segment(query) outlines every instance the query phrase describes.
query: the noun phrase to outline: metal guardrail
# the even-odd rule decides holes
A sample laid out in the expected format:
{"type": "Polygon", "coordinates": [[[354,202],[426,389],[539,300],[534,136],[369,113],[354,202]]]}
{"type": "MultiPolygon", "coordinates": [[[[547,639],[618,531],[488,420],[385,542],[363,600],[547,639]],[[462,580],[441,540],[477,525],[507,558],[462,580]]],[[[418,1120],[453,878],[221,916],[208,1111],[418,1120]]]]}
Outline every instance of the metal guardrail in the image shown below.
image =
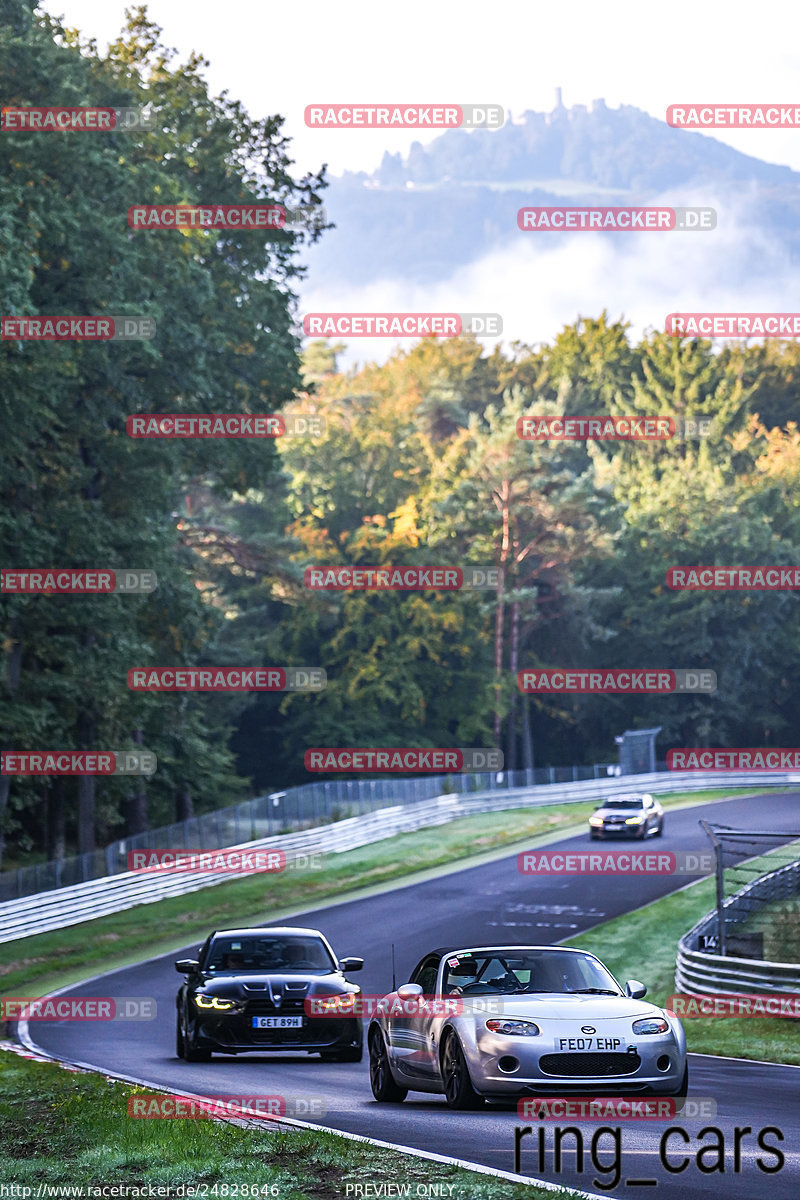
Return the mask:
{"type": "MultiPolygon", "coordinates": [[[[636,790],[661,794],[672,791],[699,792],[710,789],[708,772],[674,774],[665,772],[567,784],[440,797],[415,805],[400,805],[295,833],[243,843],[247,849],[277,847],[285,852],[290,863],[298,855],[318,853],[340,853],[402,833],[446,823],[462,816],[485,812],[568,803],[581,803],[636,790]]],[[[219,875],[198,872],[162,875],[128,872],[0,904],[0,942],[6,942],[88,921],[95,918],[243,877],[230,873],[219,875]]],[[[725,787],[800,784],[800,772],[777,774],[773,772],[725,773],[725,787]]]]}
{"type": "MultiPolygon", "coordinates": [[[[714,911],[706,916],[679,940],[676,964],[675,983],[677,991],[689,994],[732,994],[749,992],[800,993],[800,964],[726,956],[698,950],[700,936],[713,933],[718,928],[718,913],[714,911]]],[[[724,902],[723,909],[727,918],[735,920],[738,912],[750,917],[754,909],[786,896],[800,894],[800,860],[767,873],[746,885],[724,902]]]]}
{"type": "Polygon", "coordinates": [[[616,764],[596,764],[589,766],[566,766],[461,775],[429,775],[410,778],[372,778],[352,780],[314,781],[123,838],[93,852],[35,864],[0,873],[0,901],[67,887],[127,871],[127,851],[152,848],[213,850],[339,820],[397,804],[413,804],[460,790],[475,794],[486,790],[504,792],[511,788],[608,778],[620,770],[616,764]]]}

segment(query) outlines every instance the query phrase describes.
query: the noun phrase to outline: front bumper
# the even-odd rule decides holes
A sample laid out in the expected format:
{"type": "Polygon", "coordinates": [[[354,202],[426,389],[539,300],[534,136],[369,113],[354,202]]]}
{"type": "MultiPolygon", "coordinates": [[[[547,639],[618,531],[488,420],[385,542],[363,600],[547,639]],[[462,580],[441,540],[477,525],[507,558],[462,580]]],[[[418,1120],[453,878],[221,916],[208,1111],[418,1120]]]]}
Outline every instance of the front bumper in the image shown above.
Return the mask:
{"type": "Polygon", "coordinates": [[[475,1089],[483,1094],[512,1096],[537,1095],[634,1095],[638,1093],[661,1095],[675,1094],[682,1082],[686,1064],[685,1051],[669,1033],[632,1042],[623,1057],[630,1057],[630,1064],[621,1062],[617,1057],[604,1054],[563,1054],[555,1050],[552,1038],[511,1038],[490,1034],[480,1038],[473,1060],[468,1055],[471,1078],[475,1089]],[[563,1074],[552,1060],[570,1060],[563,1074]],[[604,1073],[606,1065],[626,1068],[615,1073],[604,1073]],[[572,1072],[580,1069],[582,1057],[586,1057],[586,1073],[578,1074],[572,1072]]]}
{"type": "Polygon", "coordinates": [[[597,827],[590,826],[590,833],[596,838],[604,839],[602,838],[616,837],[634,839],[639,839],[643,837],[647,831],[647,827],[643,825],[631,826],[614,824],[597,827]]]}
{"type": "Polygon", "coordinates": [[[353,1048],[361,1046],[363,1037],[361,1020],[356,1018],[324,1018],[303,1016],[303,1025],[298,1028],[276,1029],[255,1029],[246,1015],[226,1017],[204,1017],[196,1023],[196,1042],[201,1048],[231,1053],[251,1051],[301,1051],[312,1052],[353,1048]]]}

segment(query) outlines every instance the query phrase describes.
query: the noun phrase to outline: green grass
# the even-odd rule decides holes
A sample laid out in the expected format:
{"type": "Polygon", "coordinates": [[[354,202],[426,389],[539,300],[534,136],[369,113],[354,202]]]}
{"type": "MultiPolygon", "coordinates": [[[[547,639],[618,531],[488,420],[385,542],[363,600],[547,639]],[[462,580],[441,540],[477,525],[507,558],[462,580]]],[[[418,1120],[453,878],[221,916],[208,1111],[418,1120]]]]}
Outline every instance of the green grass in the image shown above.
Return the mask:
{"type": "MultiPolygon", "coordinates": [[[[677,993],[674,980],[678,940],[704,916],[716,907],[715,879],[705,879],[629,914],[603,923],[564,944],[585,949],[597,955],[623,984],[627,978],[639,979],[648,985],[648,1000],[663,1007],[669,996],[677,993]]],[[[788,1018],[685,1018],[683,1023],[690,1052],[763,1060],[800,1065],[800,1020],[788,1018]]]]}
{"type": "MultiPolygon", "coordinates": [[[[556,1194],[534,1186],[498,1179],[449,1164],[433,1162],[330,1134],[313,1131],[245,1128],[219,1121],[138,1119],[127,1116],[127,1099],[133,1094],[152,1094],[95,1074],[68,1072],[57,1065],[30,1060],[9,1052],[0,1054],[0,1122],[4,1133],[0,1150],[0,1182],[31,1187],[33,1197],[39,1184],[83,1186],[106,1184],[140,1186],[208,1185],[208,1200],[215,1200],[214,1185],[265,1188],[259,1197],[274,1195],[283,1200],[343,1200],[347,1184],[391,1182],[411,1185],[409,1195],[416,1195],[417,1185],[450,1184],[452,1200],[550,1200],[556,1194]]],[[[508,1170],[512,1169],[512,1134],[508,1133],[508,1170]]],[[[576,1195],[565,1188],[557,1193],[566,1200],[576,1195]]]]}
{"type": "MultiPolygon", "coordinates": [[[[118,968],[204,939],[212,928],[276,921],[294,912],[387,888],[443,873],[442,867],[457,871],[483,860],[532,847],[538,839],[553,840],[576,833],[585,833],[594,802],[484,813],[376,842],[356,850],[328,856],[325,870],[294,870],[272,875],[260,874],[156,902],[88,922],[0,945],[0,988],[4,995],[37,996],[100,972],[118,968]]],[[[660,799],[665,808],[690,806],[745,793],[749,789],[722,789],[699,794],[673,793],[660,799]]]]}
{"type": "MultiPolygon", "coordinates": [[[[737,928],[737,933],[763,933],[763,956],[765,960],[786,963],[800,963],[800,903],[797,898],[782,898],[757,908],[737,928]]],[[[749,861],[727,872],[726,885],[726,896],[748,883],[758,874],[779,868],[800,858],[800,840],[774,848],[754,861],[749,861]]]]}
{"type": "MultiPolygon", "coordinates": [[[[239,1184],[274,1185],[281,1200],[341,1200],[347,1184],[391,1181],[406,1184],[452,1183],[454,1200],[466,1196],[480,1200],[542,1200],[555,1194],[319,1132],[247,1128],[209,1121],[136,1120],[127,1116],[127,1096],[144,1090],[3,1052],[0,1057],[1,1180],[35,1188],[39,1183],[85,1185],[106,1182],[137,1184],[239,1184]]],[[[584,830],[593,803],[479,815],[330,857],[327,871],[252,877],[59,931],[0,946],[2,993],[34,995],[102,970],[189,943],[215,925],[280,917],[279,906],[287,911],[405,883],[428,874],[434,875],[584,830]]],[[[567,943],[595,951],[621,979],[644,976],[654,1002],[663,1004],[674,989],[675,953],[679,937],[714,907],[714,880],[703,880],[627,916],[614,919],[567,943]]],[[[800,1063],[800,1041],[796,1020],[685,1020],[690,1051],[800,1063]]],[[[748,792],[744,789],[726,789],[694,795],[676,793],[661,799],[666,808],[691,806],[748,792]]]]}
{"type": "Polygon", "coordinates": [[[759,909],[745,922],[738,929],[743,933],[762,933],[764,957],[766,960],[786,963],[800,963],[800,903],[796,900],[785,899],[772,902],[759,909]]]}

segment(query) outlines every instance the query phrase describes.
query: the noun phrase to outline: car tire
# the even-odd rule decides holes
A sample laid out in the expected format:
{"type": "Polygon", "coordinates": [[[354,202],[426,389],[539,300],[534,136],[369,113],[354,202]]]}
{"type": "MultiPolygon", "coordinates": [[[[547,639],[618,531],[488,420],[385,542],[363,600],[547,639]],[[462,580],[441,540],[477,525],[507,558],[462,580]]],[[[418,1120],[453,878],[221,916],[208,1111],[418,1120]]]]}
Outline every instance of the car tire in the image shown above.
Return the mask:
{"type": "Polygon", "coordinates": [[[590,840],[593,841],[599,840],[598,839],[597,835],[594,831],[590,831],[590,840]]]}
{"type": "Polygon", "coordinates": [[[405,1100],[409,1090],[399,1086],[394,1080],[392,1075],[385,1043],[381,1032],[376,1028],[369,1033],[369,1066],[370,1084],[374,1099],[380,1103],[399,1103],[405,1100]]]}
{"type": "Polygon", "coordinates": [[[190,1034],[183,1034],[182,1038],[184,1051],[183,1056],[184,1060],[188,1062],[206,1062],[211,1061],[212,1053],[209,1049],[198,1047],[195,1038],[190,1034]]]}
{"type": "Polygon", "coordinates": [[[677,1099],[676,1115],[678,1115],[683,1111],[688,1093],[689,1081],[689,1067],[687,1062],[682,1080],[678,1091],[673,1094],[673,1098],[677,1099]]]}
{"type": "Polygon", "coordinates": [[[663,833],[664,824],[664,820],[662,816],[657,828],[656,836],[660,837],[663,833]]]}
{"type": "Polygon", "coordinates": [[[185,1048],[183,1034],[181,1024],[180,1014],[179,1011],[176,1015],[176,1055],[178,1059],[184,1059],[185,1055],[185,1048]]]}
{"type": "Polygon", "coordinates": [[[321,1052],[320,1057],[322,1062],[361,1062],[363,1058],[363,1045],[356,1047],[352,1047],[341,1050],[326,1052],[321,1052]]]}
{"type": "Polygon", "coordinates": [[[446,1036],[442,1054],[442,1073],[444,1084],[446,1102],[449,1108],[457,1110],[472,1110],[482,1107],[484,1102],[483,1097],[477,1094],[472,1085],[466,1060],[458,1038],[451,1030],[446,1036]]]}

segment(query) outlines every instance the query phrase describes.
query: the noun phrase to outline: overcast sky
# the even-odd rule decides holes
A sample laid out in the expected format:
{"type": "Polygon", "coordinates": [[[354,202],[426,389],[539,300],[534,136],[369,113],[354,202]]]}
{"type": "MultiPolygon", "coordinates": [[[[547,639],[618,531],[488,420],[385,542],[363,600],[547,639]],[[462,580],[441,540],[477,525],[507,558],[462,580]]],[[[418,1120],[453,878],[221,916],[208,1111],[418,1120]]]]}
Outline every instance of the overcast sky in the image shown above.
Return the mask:
{"type": "MultiPolygon", "coordinates": [[[[310,0],[281,4],[250,0],[153,0],[148,11],[183,62],[193,49],[210,60],[207,76],[214,95],[226,89],[255,116],[282,113],[299,175],[327,163],[331,174],[377,167],[385,150],[406,152],[414,140],[428,141],[439,134],[415,130],[307,129],[303,121],[306,104],[354,102],[493,103],[517,116],[526,109],[551,110],[557,85],[567,106],[603,97],[611,107],[632,104],[663,121],[670,103],[730,102],[800,103],[800,7],[795,0],[763,0],[758,5],[732,0],[705,0],[667,5],[646,0],[575,0],[545,5],[539,0],[461,0],[457,3],[406,0],[395,7],[387,0],[310,0]]],[[[343,288],[335,298],[315,291],[313,273],[302,292],[305,311],[484,311],[504,314],[504,339],[548,340],[579,315],[596,315],[605,307],[632,320],[634,334],[663,325],[665,314],[677,310],[795,310],[797,290],[780,243],[739,222],[723,196],[673,197],[673,203],[715,204],[721,216],[715,235],[631,235],[613,243],[579,234],[546,245],[527,234],[430,289],[377,279],[366,288],[343,288]],[[763,273],[741,280],[735,269],[742,238],[756,242],[763,273]]],[[[45,0],[44,7],[104,45],[120,32],[125,0],[45,0]]],[[[749,155],[800,170],[800,130],[717,130],[715,136],[749,155]]],[[[389,348],[372,340],[355,340],[344,361],[384,358],[389,348]]]]}
{"type": "MultiPolygon", "coordinates": [[[[557,85],[567,105],[605,98],[609,105],[632,104],[663,120],[667,105],[685,100],[708,102],[798,102],[800,96],[800,8],[796,0],[763,0],[758,5],[737,0],[697,0],[669,5],[645,0],[570,0],[546,5],[539,0],[467,0],[437,4],[435,0],[355,0],[264,3],[260,0],[152,0],[148,12],[183,59],[194,49],[210,60],[208,75],[213,93],[228,89],[255,116],[283,113],[301,171],[329,162],[332,173],[376,167],[384,150],[407,150],[413,140],[431,140],[422,131],[311,130],[304,127],[304,106],[317,102],[492,102],[517,115],[526,109],[550,110],[557,85]]],[[[46,0],[42,7],[106,45],[121,29],[126,5],[122,0],[46,0]]],[[[800,169],[800,130],[717,131],[719,139],[766,160],[800,169]]]]}

